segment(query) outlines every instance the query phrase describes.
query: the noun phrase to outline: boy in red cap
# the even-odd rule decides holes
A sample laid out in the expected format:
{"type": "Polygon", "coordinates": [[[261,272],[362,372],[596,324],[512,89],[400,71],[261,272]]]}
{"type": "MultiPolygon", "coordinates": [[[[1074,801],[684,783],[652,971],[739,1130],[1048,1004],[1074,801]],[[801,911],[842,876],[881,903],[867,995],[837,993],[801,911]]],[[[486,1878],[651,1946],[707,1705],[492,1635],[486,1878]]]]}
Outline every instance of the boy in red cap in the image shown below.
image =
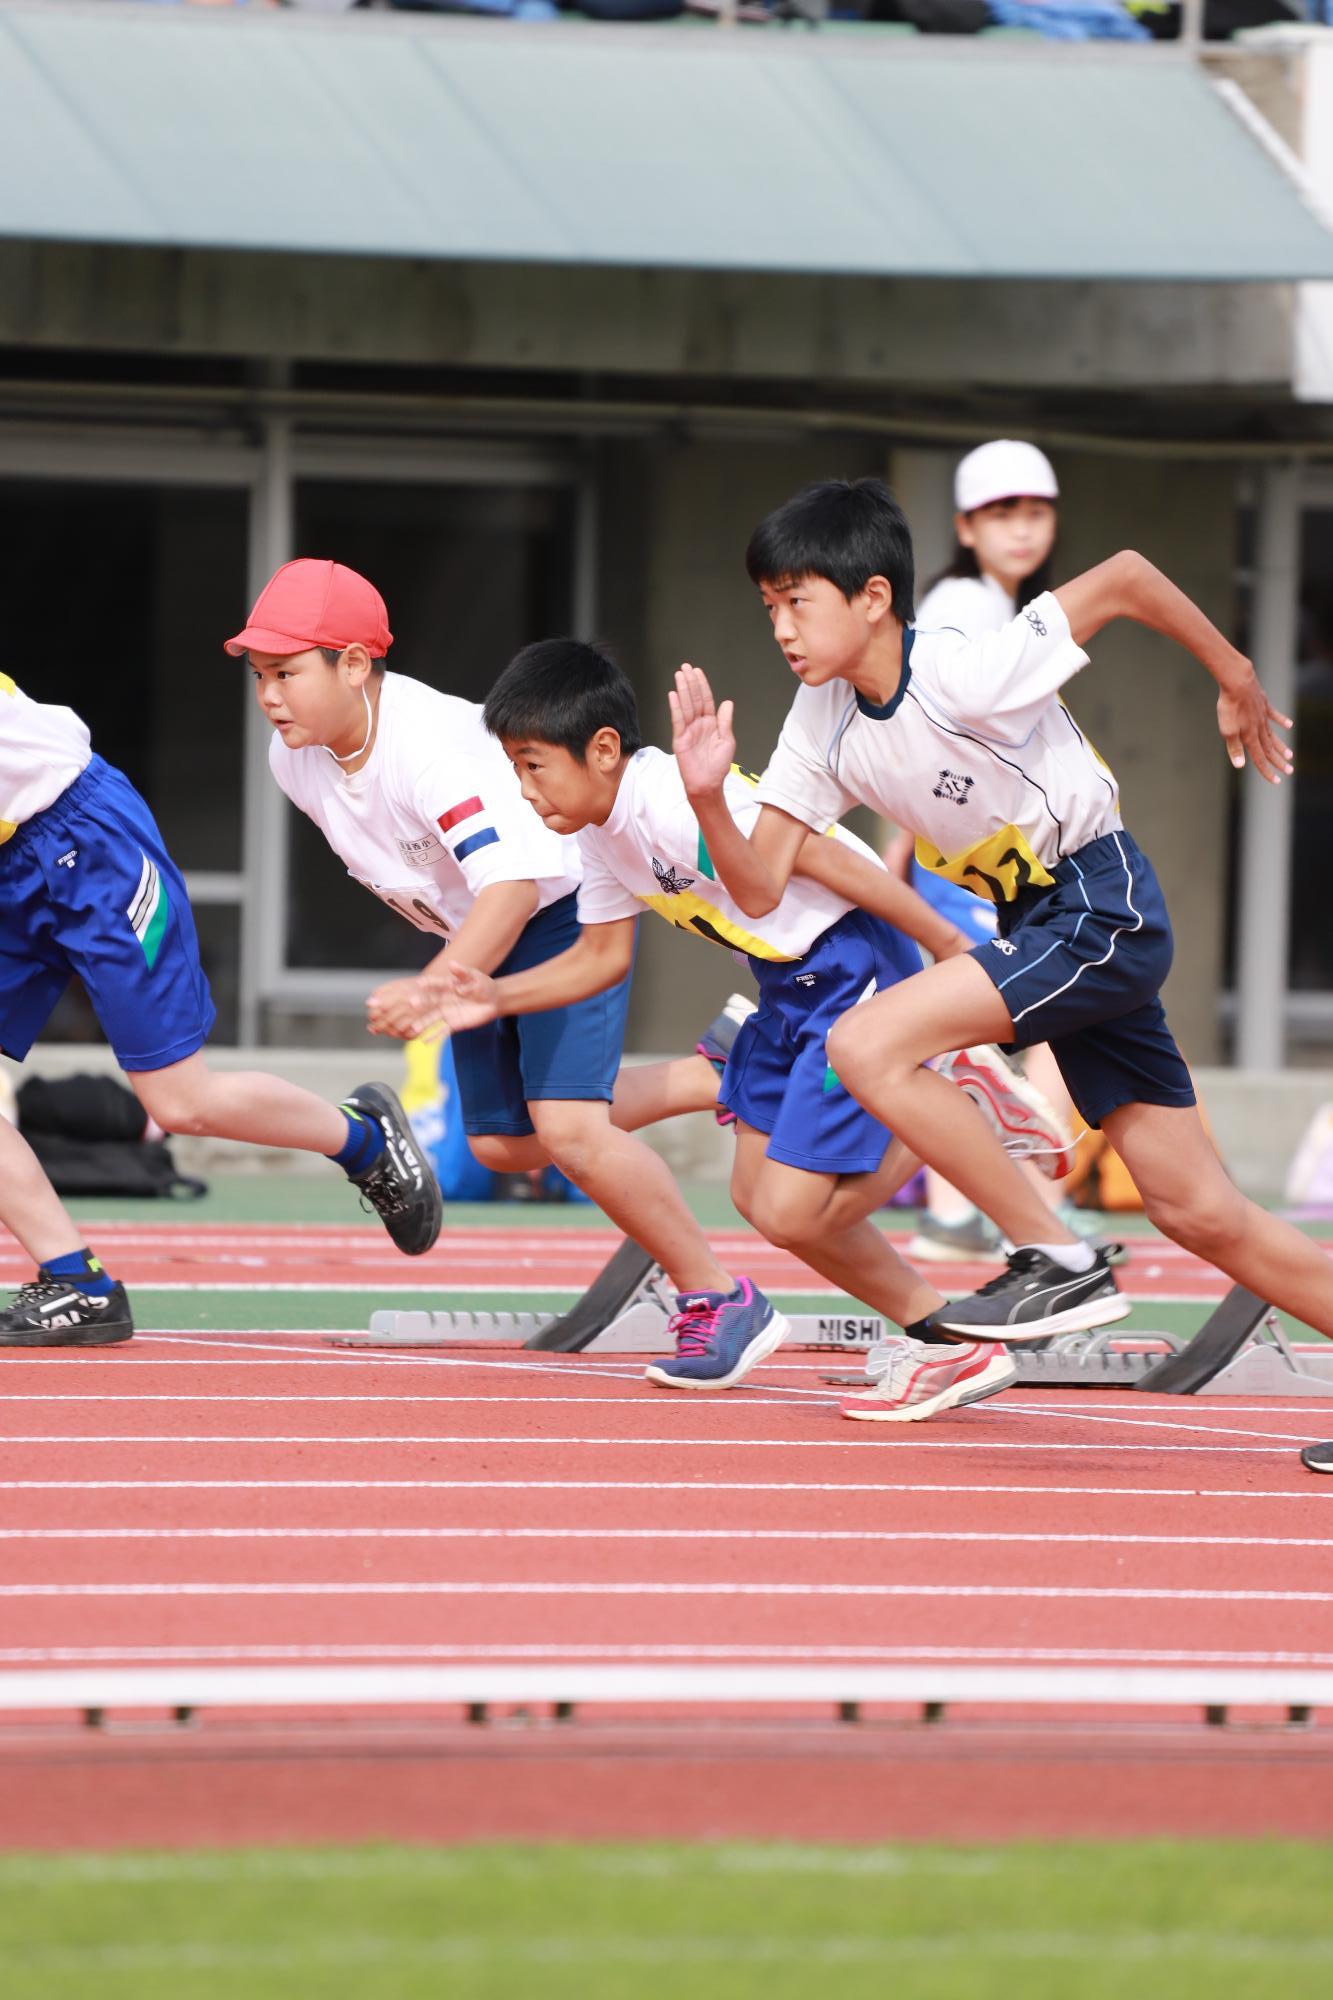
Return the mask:
{"type": "MultiPolygon", "coordinates": [[[[393,1093],[376,1084],[361,1086],[339,1107],[263,1071],[213,1074],[201,1053],[215,1017],[184,884],[146,804],[126,778],[93,753],[86,724],[69,708],[36,702],[0,673],[0,1053],[23,1061],[72,975],[80,978],[119,1063],[149,1117],[167,1132],[214,1136],[323,1154],[337,1161],[377,1211],[400,1250],[417,1255],[433,1244],[441,1223],[439,1190],[393,1093]]],[[[25,1143],[8,1126],[0,1131],[0,1218],[35,1259],[37,1275],[0,1314],[0,1346],[101,1345],[130,1338],[134,1328],[125,1294],[88,1250],[25,1143]]]]}
{"type": "MultiPolygon", "coordinates": [[[[383,667],[391,638],[383,599],[366,578],[332,561],[299,560],[281,567],[261,594],[245,628],[225,645],[232,656],[248,654],[261,709],[273,728],[269,768],[286,795],[315,822],[355,879],[448,950],[449,960],[490,973],[519,971],[562,953],[577,937],[577,843],[545,828],[527,806],[503,749],[483,726],[481,708],[383,667]]],[[[611,1114],[630,986],[627,975],[609,989],[579,1003],[457,1034],[453,1046],[465,1130],[474,1156],[497,1171],[520,1171],[552,1161],[661,1264],[681,1295],[681,1324],[692,1299],[708,1297],[726,1334],[726,1361],[705,1386],[728,1388],[778,1345],[788,1325],[753,1284],[720,1266],[663,1161],[625,1128],[677,1110],[710,1107],[717,1079],[698,1057],[699,1089],[693,1102],[630,1082],[636,1104],[611,1114]]],[[[386,982],[370,998],[372,1025],[384,1033],[411,1034],[422,1000],[416,977],[386,982]]]]}

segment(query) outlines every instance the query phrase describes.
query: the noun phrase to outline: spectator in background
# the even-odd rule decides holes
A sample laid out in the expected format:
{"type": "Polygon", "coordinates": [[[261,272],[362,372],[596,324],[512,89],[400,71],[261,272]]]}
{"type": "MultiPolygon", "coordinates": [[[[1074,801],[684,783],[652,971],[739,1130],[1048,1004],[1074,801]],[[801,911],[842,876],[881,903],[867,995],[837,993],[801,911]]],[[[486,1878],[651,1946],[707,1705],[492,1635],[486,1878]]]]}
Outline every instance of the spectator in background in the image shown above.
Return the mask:
{"type": "MultiPolygon", "coordinates": [[[[971,640],[1000,630],[1029,602],[1048,588],[1057,527],[1058,480],[1047,457],[1031,443],[1005,439],[985,443],[962,459],[955,471],[955,550],[949,565],[934,582],[917,610],[915,624],[919,630],[955,629],[971,640]]],[[[927,1171],[927,1206],[908,1255],[927,1261],[999,1254],[999,1238],[992,1224],[932,1170],[927,1171]]],[[[994,906],[921,867],[913,857],[913,836],[900,833],[886,852],[885,861],[903,872],[920,894],[977,941],[995,933],[994,906]]],[[[1045,1047],[1028,1052],[1026,1072],[1067,1124],[1073,1122],[1073,1108],[1055,1060],[1045,1047]]],[[[1061,1186],[1028,1167],[1029,1176],[1051,1208],[1061,1208],[1061,1186]]],[[[1071,1222],[1067,1204],[1062,1219],[1071,1222]]]]}

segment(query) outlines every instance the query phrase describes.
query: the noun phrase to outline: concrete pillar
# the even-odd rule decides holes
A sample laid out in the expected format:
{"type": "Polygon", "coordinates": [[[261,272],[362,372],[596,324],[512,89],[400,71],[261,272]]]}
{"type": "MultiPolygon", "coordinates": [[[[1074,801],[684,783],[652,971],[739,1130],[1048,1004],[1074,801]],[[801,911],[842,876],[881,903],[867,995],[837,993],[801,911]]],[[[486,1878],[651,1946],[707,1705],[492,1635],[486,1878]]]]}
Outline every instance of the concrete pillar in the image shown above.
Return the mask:
{"type": "MultiPolygon", "coordinates": [[[[242,862],[245,884],[240,926],[239,1033],[242,1045],[253,1046],[260,1040],[263,1000],[273,990],[284,958],[288,878],[289,806],[267,769],[270,728],[252,700],[247,712],[244,765],[242,862]]],[[[253,601],[275,570],[294,553],[294,493],[290,418],[268,417],[263,421],[261,469],[251,491],[248,564],[249,600],[253,601]]]]}
{"type": "MultiPolygon", "coordinates": [[[[1239,882],[1236,1063],[1245,1069],[1276,1070],[1284,1065],[1290,895],[1290,869],[1294,784],[1289,781],[1275,787],[1248,768],[1243,779],[1239,882]]],[[[1284,714],[1294,714],[1300,557],[1300,472],[1294,461],[1278,461],[1266,466],[1259,476],[1253,618],[1253,655],[1258,674],[1273,705],[1284,714]]]]}

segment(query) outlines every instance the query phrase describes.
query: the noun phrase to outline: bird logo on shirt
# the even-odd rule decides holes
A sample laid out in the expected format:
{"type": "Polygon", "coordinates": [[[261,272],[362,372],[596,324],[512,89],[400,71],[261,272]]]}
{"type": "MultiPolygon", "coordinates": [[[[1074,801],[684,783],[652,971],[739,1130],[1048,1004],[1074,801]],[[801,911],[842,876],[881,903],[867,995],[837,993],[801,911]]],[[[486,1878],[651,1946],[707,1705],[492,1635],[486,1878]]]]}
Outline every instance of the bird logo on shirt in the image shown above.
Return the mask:
{"type": "Polygon", "coordinates": [[[676,872],[674,866],[668,867],[653,855],[652,864],[654,875],[663,894],[672,896],[682,894],[692,886],[696,877],[676,872]]]}

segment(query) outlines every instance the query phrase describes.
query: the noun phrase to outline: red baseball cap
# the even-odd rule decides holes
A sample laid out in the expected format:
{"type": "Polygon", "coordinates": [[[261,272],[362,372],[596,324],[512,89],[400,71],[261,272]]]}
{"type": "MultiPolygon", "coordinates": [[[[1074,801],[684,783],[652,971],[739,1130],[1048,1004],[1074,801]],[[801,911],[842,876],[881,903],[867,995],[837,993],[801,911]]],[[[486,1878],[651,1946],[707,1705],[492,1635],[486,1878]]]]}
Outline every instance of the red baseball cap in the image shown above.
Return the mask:
{"type": "Polygon", "coordinates": [[[251,650],[279,655],[299,653],[318,646],[341,649],[356,642],[365,646],[375,660],[384,656],[392,643],[384,601],[373,585],[356,571],[330,560],[299,559],[283,564],[260,593],[244,629],[224,644],[227,654],[238,657],[251,650]]]}

